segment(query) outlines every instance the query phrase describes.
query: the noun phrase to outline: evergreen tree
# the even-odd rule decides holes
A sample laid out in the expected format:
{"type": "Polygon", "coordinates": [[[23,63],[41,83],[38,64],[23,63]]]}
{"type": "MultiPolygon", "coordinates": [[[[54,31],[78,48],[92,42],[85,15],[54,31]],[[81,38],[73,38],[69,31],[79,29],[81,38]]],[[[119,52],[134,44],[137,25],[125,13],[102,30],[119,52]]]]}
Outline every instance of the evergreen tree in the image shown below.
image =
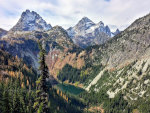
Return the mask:
{"type": "Polygon", "coordinates": [[[13,96],[12,103],[13,109],[12,109],[14,113],[21,111],[20,110],[20,105],[19,92],[20,91],[19,84],[19,80],[18,79],[16,80],[14,86],[15,84],[13,91],[13,96]]]}
{"type": "Polygon", "coordinates": [[[48,90],[49,88],[47,83],[48,73],[48,68],[45,62],[45,50],[43,49],[41,44],[39,43],[40,54],[39,52],[40,57],[39,60],[40,58],[39,64],[40,62],[39,72],[40,70],[40,76],[38,80],[36,82],[37,87],[36,90],[36,95],[37,95],[34,105],[35,111],[38,113],[50,113],[49,108],[49,99],[48,90]]]}
{"type": "Polygon", "coordinates": [[[4,86],[3,82],[1,83],[0,84],[0,113],[2,112],[3,106],[2,107],[3,103],[3,94],[4,86]]]}
{"type": "Polygon", "coordinates": [[[34,97],[33,98],[34,92],[32,96],[32,94],[30,90],[30,88],[26,96],[28,105],[25,107],[27,107],[26,111],[27,109],[27,113],[33,113],[33,105],[32,107],[33,103],[34,97]]]}
{"type": "Polygon", "coordinates": [[[2,113],[9,113],[10,111],[10,103],[9,105],[10,101],[10,97],[9,99],[10,95],[9,97],[8,85],[7,87],[5,84],[3,93],[2,98],[2,102],[3,100],[2,107],[2,113]]]}

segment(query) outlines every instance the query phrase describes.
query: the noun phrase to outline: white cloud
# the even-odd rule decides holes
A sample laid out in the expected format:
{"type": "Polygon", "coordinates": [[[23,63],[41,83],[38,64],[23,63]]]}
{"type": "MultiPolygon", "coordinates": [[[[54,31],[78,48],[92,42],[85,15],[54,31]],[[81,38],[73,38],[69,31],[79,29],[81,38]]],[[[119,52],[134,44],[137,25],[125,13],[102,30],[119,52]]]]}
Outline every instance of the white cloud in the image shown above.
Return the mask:
{"type": "Polygon", "coordinates": [[[22,12],[27,9],[33,10],[40,14],[47,22],[52,24],[53,26],[56,25],[60,25],[66,28],[67,28],[76,24],[83,16],[87,16],[88,17],[92,20],[97,23],[101,20],[106,24],[111,25],[109,26],[114,26],[114,25],[121,29],[121,30],[125,28],[125,26],[129,25],[136,19],[145,15],[149,12],[149,8],[150,0],[112,0],[108,1],[102,0],[0,0],[0,26],[1,28],[10,29],[17,21],[22,12]]]}

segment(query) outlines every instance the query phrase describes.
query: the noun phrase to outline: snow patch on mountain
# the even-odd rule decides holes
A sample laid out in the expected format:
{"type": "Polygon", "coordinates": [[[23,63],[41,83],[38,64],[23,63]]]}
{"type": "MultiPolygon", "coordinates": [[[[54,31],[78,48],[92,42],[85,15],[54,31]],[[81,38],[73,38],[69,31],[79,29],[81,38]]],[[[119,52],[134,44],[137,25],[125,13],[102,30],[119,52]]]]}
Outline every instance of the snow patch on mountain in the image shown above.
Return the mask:
{"type": "Polygon", "coordinates": [[[35,12],[34,11],[26,10],[26,11],[22,13],[21,17],[17,23],[11,30],[12,31],[46,31],[52,28],[50,24],[47,24],[45,20],[43,20],[41,16],[35,12]]]}
{"type": "Polygon", "coordinates": [[[74,27],[69,27],[71,28],[67,29],[68,34],[72,37],[75,37],[73,36],[78,35],[85,36],[90,33],[94,34],[94,33],[97,29],[99,32],[103,32],[107,34],[108,36],[112,37],[121,32],[119,30],[118,28],[115,32],[111,32],[111,31],[108,25],[105,26],[103,22],[101,20],[100,22],[96,24],[88,18],[87,17],[83,17],[74,27]]]}
{"type": "Polygon", "coordinates": [[[81,47],[86,47],[92,45],[101,44],[105,42],[107,40],[116,35],[119,31],[119,30],[114,33],[112,33],[109,27],[109,26],[105,25],[101,20],[99,23],[95,24],[93,21],[86,17],[83,17],[74,27],[70,27],[67,31],[69,35],[73,40],[75,44],[81,47]]]}

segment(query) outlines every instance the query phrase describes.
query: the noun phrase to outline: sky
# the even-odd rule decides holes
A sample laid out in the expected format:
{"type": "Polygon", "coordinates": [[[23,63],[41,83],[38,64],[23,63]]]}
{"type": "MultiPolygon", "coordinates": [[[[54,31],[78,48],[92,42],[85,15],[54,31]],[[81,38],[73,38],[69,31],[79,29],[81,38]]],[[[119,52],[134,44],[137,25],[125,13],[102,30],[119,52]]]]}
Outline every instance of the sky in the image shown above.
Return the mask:
{"type": "Polygon", "coordinates": [[[121,30],[123,30],[127,27],[133,22],[140,17],[144,16],[150,12],[150,0],[0,0],[0,28],[2,28],[8,30],[14,26],[16,24],[20,17],[22,12],[29,8],[30,11],[34,11],[41,15],[44,20],[46,20],[46,22],[51,24],[52,26],[59,25],[65,28],[66,29],[70,27],[75,25],[81,18],[86,16],[94,22],[97,23],[100,21],[102,21],[111,28],[112,32],[113,31],[117,28],[121,30]]]}

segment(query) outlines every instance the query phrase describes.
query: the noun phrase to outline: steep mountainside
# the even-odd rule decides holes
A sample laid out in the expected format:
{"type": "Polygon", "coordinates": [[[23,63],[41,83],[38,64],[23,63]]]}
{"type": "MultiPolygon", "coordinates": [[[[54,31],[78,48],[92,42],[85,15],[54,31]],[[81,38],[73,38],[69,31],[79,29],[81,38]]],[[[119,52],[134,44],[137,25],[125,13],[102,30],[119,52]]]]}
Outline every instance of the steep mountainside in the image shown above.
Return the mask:
{"type": "Polygon", "coordinates": [[[37,63],[38,59],[37,57],[39,50],[38,51],[38,46],[37,42],[39,37],[43,35],[39,34],[41,35],[39,36],[38,32],[15,32],[13,33],[9,33],[1,38],[0,40],[0,44],[3,44],[5,50],[11,54],[11,55],[16,56],[16,55],[20,58],[21,58],[27,63],[31,65],[36,69],[38,69],[38,61],[37,63]]]}
{"type": "Polygon", "coordinates": [[[148,15],[144,17],[137,20],[130,26],[124,31],[122,32],[111,40],[106,43],[99,48],[100,51],[103,55],[102,59],[102,63],[106,65],[107,64],[110,68],[113,67],[120,67],[130,63],[136,60],[138,60],[144,58],[148,58],[149,56],[149,49],[150,41],[149,37],[150,31],[150,25],[149,23],[150,15],[148,15]]]}
{"type": "MultiPolygon", "coordinates": [[[[79,58],[83,58],[84,64],[79,68],[76,66],[71,65],[73,64],[66,65],[60,70],[57,73],[58,78],[62,81],[68,81],[76,85],[80,83],[84,84],[85,89],[91,93],[85,93],[81,96],[86,100],[91,103],[98,104],[96,103],[103,104],[106,112],[117,112],[121,113],[126,112],[134,112],[134,111],[138,112],[145,113],[149,112],[150,98],[149,99],[150,93],[150,64],[150,59],[149,61],[150,55],[150,14],[149,14],[137,20],[125,30],[111,39],[105,43],[99,46],[98,45],[89,47],[84,50],[81,50],[74,59],[76,62],[79,58]]],[[[64,59],[70,56],[69,54],[64,57],[64,59]]],[[[76,52],[73,53],[76,55],[76,52]]],[[[60,60],[58,59],[56,62],[60,60]]]]}
{"type": "Polygon", "coordinates": [[[18,57],[23,58],[26,62],[27,64],[31,64],[34,68],[38,69],[38,51],[39,53],[38,45],[38,41],[42,41],[45,46],[46,46],[47,52],[48,53],[53,50],[61,51],[63,52],[64,50],[68,51],[68,49],[75,47],[75,46],[72,41],[67,34],[64,29],[58,26],[54,27],[51,30],[43,32],[35,31],[25,31],[19,32],[21,31],[14,32],[10,32],[6,35],[4,36],[0,39],[0,43],[4,45],[5,50],[12,54],[14,56],[18,55],[18,57]]]}
{"type": "Polygon", "coordinates": [[[37,73],[33,69],[28,67],[25,63],[16,56],[14,57],[9,54],[5,51],[0,49],[0,82],[3,81],[8,81],[12,78],[17,79],[15,78],[20,78],[22,83],[21,82],[23,88],[25,85],[28,86],[30,85],[28,84],[32,84],[33,87],[35,87],[35,82],[37,78],[37,73]]]}
{"type": "Polygon", "coordinates": [[[21,17],[17,23],[10,31],[42,31],[51,29],[51,25],[46,23],[46,21],[42,19],[42,17],[38,14],[35,12],[34,11],[30,12],[30,10],[26,10],[26,11],[22,13],[21,17]]]}
{"type": "MultiPolygon", "coordinates": [[[[50,70],[51,70],[51,74],[55,76],[56,77],[58,70],[62,69],[67,63],[71,64],[76,67],[76,63],[78,68],[82,67],[84,65],[84,61],[83,58],[77,58],[80,60],[76,61],[76,57],[75,52],[82,50],[74,44],[72,40],[68,35],[66,31],[62,27],[58,26],[54,26],[56,27],[52,27],[50,30],[42,31],[27,31],[22,29],[22,31],[14,31],[12,30],[13,28],[4,36],[0,39],[0,44],[3,44],[4,49],[10,53],[11,55],[16,56],[16,55],[20,58],[21,58],[29,65],[30,65],[37,70],[38,70],[39,65],[38,64],[38,55],[39,51],[38,46],[38,42],[42,42],[44,47],[46,47],[47,55],[47,64],[50,70]],[[71,56],[66,56],[69,54],[71,56]]],[[[22,16],[23,15],[29,15],[25,13],[28,13],[31,16],[35,15],[38,16],[35,12],[31,12],[27,10],[26,12],[23,12],[22,16]]],[[[32,28],[33,27],[26,25],[30,28],[32,28]]]]}
{"type": "Polygon", "coordinates": [[[102,44],[104,43],[108,40],[113,36],[119,33],[118,31],[119,31],[118,29],[117,32],[113,33],[111,31],[109,27],[104,25],[105,24],[101,21],[97,24],[96,24],[86,17],[82,18],[74,27],[71,27],[67,30],[69,35],[70,36],[71,36],[75,44],[76,44],[81,47],[83,47],[83,48],[88,46],[102,44]]]}
{"type": "MultiPolygon", "coordinates": [[[[123,98],[129,102],[130,102],[131,106],[130,107],[136,103],[138,105],[134,108],[136,108],[146,113],[143,108],[143,106],[139,105],[139,101],[140,101],[145,105],[144,103],[149,102],[149,100],[145,100],[149,97],[150,93],[149,77],[150,73],[149,68],[150,62],[149,57],[150,59],[150,14],[147,15],[137,20],[125,30],[120,33],[113,38],[109,40],[105,43],[99,46],[93,46],[89,47],[85,50],[84,50],[77,54],[80,54],[85,51],[86,54],[85,54],[81,57],[84,58],[84,62],[85,62],[83,67],[77,70],[72,67],[68,66],[64,67],[59,73],[58,76],[60,80],[64,81],[68,80],[73,83],[78,81],[82,83],[84,83],[86,89],[90,91],[91,92],[91,96],[93,95],[93,91],[102,98],[104,97],[102,96],[108,96],[108,98],[115,98],[118,94],[122,93],[123,94],[123,98]],[[75,71],[79,74],[73,73],[66,73],[66,70],[70,70],[73,72],[75,71]],[[70,76],[74,77],[71,80],[69,76],[70,76]],[[102,94],[105,93],[105,95],[102,94]],[[63,75],[62,77],[60,76],[63,75]]],[[[95,96],[95,101],[97,100],[97,96],[95,96]]]]}
{"type": "MultiPolygon", "coordinates": [[[[149,24],[150,18],[150,14],[147,15],[135,21],[135,22],[124,31],[119,34],[104,44],[100,46],[91,47],[89,51],[92,52],[92,51],[96,51],[92,56],[94,57],[92,61],[93,65],[98,64],[96,63],[102,64],[104,68],[102,69],[101,70],[99,74],[93,78],[87,80],[85,85],[87,89],[87,90],[94,91],[95,95],[99,95],[100,97],[105,98],[103,94],[103,93],[110,98],[115,98],[118,94],[122,93],[123,95],[124,100],[126,100],[130,103],[129,108],[133,108],[130,106],[134,106],[134,108],[139,110],[140,112],[145,113],[149,112],[148,108],[149,102],[150,90],[150,69],[149,64],[150,66],[150,59],[149,61],[150,55],[150,22],[149,24]]],[[[93,93],[90,94],[93,95],[93,93]]]]}

